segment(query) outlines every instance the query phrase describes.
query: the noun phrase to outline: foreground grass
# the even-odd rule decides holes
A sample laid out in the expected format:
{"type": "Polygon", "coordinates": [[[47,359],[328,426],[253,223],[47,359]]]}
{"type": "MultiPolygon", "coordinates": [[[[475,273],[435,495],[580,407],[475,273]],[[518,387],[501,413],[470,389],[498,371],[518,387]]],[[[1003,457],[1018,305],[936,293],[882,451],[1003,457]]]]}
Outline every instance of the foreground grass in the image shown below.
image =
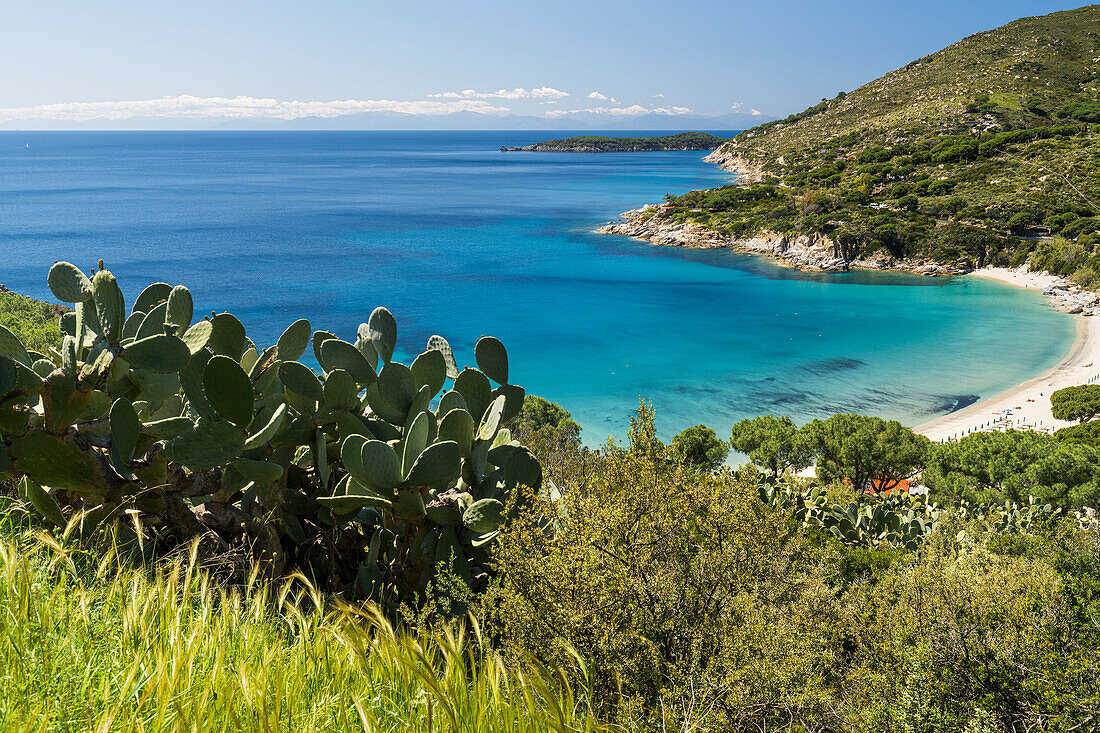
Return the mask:
{"type": "MultiPolygon", "coordinates": [[[[0,534],[0,731],[239,731],[363,730],[368,731],[602,731],[568,677],[531,664],[523,671],[508,668],[498,656],[482,647],[477,628],[415,636],[399,633],[373,611],[330,607],[300,578],[271,591],[232,592],[220,587],[189,558],[153,574],[121,567],[116,554],[96,561],[42,533],[13,533],[10,524],[0,534]]],[[[580,672],[570,676],[586,687],[580,672]]]]}

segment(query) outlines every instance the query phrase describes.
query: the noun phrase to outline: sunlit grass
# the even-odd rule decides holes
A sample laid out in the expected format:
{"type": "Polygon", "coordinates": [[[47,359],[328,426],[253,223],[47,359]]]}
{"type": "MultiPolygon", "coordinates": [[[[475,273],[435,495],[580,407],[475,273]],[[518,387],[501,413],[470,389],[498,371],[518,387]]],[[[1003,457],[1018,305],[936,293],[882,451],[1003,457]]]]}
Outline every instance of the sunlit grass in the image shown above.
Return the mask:
{"type": "Polygon", "coordinates": [[[0,731],[248,731],[354,730],[379,731],[601,731],[586,703],[584,671],[580,664],[568,675],[532,663],[516,670],[484,646],[476,624],[419,635],[398,632],[374,610],[331,605],[302,578],[293,578],[272,589],[227,590],[200,570],[193,555],[153,573],[128,567],[115,552],[94,556],[40,532],[14,532],[10,526],[0,534],[0,731]]]}

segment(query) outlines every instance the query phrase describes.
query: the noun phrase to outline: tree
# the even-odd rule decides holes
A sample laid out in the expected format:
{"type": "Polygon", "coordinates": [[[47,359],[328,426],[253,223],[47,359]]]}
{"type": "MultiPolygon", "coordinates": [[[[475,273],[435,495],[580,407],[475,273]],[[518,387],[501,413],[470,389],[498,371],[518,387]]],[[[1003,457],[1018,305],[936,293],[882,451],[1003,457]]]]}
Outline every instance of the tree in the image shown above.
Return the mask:
{"type": "Polygon", "coordinates": [[[663,459],[668,449],[656,435],[655,420],[655,413],[650,402],[641,399],[636,413],[631,416],[628,438],[630,452],[655,460],[663,459]]]}
{"type": "Polygon", "coordinates": [[[1056,430],[1054,436],[1061,444],[1084,444],[1100,449],[1100,421],[1090,421],[1056,430]]]}
{"type": "Polygon", "coordinates": [[[522,432],[544,431],[559,439],[564,444],[579,444],[581,428],[571,417],[570,413],[558,404],[536,395],[526,395],[520,413],[513,422],[513,427],[522,432]]]}
{"type": "Polygon", "coordinates": [[[1067,387],[1056,391],[1051,394],[1051,404],[1053,415],[1057,420],[1076,420],[1080,423],[1084,423],[1096,417],[1100,412],[1100,384],[1091,384],[1067,387]]]}
{"type": "Polygon", "coordinates": [[[929,467],[924,476],[926,485],[937,495],[975,502],[1027,502],[1030,496],[1065,507],[1077,507],[1095,502],[1100,476],[1100,452],[1091,446],[1074,443],[1061,443],[1054,437],[1031,431],[1007,431],[973,434],[955,443],[937,447],[928,461],[929,467]]]}
{"type": "Polygon", "coordinates": [[[714,430],[704,425],[697,425],[686,429],[673,438],[671,446],[673,458],[682,465],[694,467],[714,472],[725,460],[728,455],[729,447],[725,442],[718,439],[714,430]]]}
{"type": "Polygon", "coordinates": [[[1006,228],[1013,233],[1021,233],[1025,228],[1033,223],[1035,219],[1034,215],[1029,212],[1019,212],[1011,217],[1006,224],[1006,228]]]}
{"type": "Polygon", "coordinates": [[[826,420],[815,420],[802,428],[817,458],[817,475],[824,482],[848,482],[857,490],[863,490],[876,482],[876,488],[881,491],[889,490],[915,475],[923,466],[932,444],[926,437],[918,435],[898,422],[853,414],[837,414],[826,420]]]}
{"type": "Polygon", "coordinates": [[[909,211],[916,211],[919,205],[919,200],[917,196],[911,194],[907,194],[898,199],[898,206],[903,209],[909,211]]]}
{"type": "Polygon", "coordinates": [[[801,470],[812,463],[811,451],[805,440],[791,419],[786,416],[779,417],[767,415],[739,421],[731,430],[730,444],[734,450],[747,454],[750,460],[760,468],[768,470],[774,479],[789,469],[801,470]]]}

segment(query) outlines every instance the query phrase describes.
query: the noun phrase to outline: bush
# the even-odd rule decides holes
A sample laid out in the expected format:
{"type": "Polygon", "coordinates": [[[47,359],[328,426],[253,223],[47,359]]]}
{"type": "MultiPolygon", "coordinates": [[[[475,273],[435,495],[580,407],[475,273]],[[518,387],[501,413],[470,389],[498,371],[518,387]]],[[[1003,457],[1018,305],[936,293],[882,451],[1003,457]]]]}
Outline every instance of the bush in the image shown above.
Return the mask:
{"type": "Polygon", "coordinates": [[[1087,725],[1098,698],[1096,633],[1071,621],[1073,597],[1063,591],[1059,574],[1047,559],[996,555],[958,526],[944,528],[919,556],[894,565],[852,605],[857,608],[844,632],[852,651],[851,693],[846,712],[869,728],[880,730],[1065,730],[1087,725]]]}
{"type": "Polygon", "coordinates": [[[794,719],[802,730],[954,731],[984,725],[993,730],[1024,730],[1050,719],[1068,727],[1085,724],[1100,698],[1100,635],[1092,621],[1100,610],[1100,549],[1095,530],[1053,520],[1005,525],[1003,506],[925,509],[918,499],[901,500],[932,525],[915,552],[887,545],[841,545],[833,534],[801,520],[808,507],[872,517],[894,511],[891,500],[859,495],[844,487],[806,492],[789,480],[762,487],[753,468],[719,476],[685,470],[658,457],[613,447],[607,450],[598,475],[581,490],[567,490],[559,502],[544,502],[504,530],[497,559],[498,576],[478,605],[488,631],[500,639],[507,656],[531,653],[551,664],[565,663],[574,647],[588,663],[599,711],[635,730],[785,730],[794,719]],[[846,510],[829,504],[859,502],[846,510]]]}
{"type": "Polygon", "coordinates": [[[29,350],[48,355],[50,347],[59,348],[61,343],[61,334],[58,324],[59,317],[64,310],[63,308],[34,300],[11,292],[0,290],[0,327],[8,328],[29,350]]]}
{"type": "Polygon", "coordinates": [[[583,491],[569,491],[559,503],[549,503],[505,531],[497,558],[499,580],[483,599],[487,627],[516,655],[529,650],[547,662],[566,661],[561,642],[571,645],[586,660],[605,706],[601,710],[641,728],[680,728],[690,719],[710,730],[773,727],[794,715],[811,721],[829,718],[823,686],[832,662],[827,640],[829,620],[820,570],[808,559],[805,541],[784,514],[761,505],[755,481],[688,472],[636,452],[613,449],[599,477],[583,491]],[[556,529],[549,537],[542,528],[544,515],[556,529]]]}
{"type": "Polygon", "coordinates": [[[1084,122],[1100,122],[1100,102],[1093,100],[1082,100],[1065,105],[1059,108],[1055,113],[1057,117],[1075,119],[1084,122]]]}

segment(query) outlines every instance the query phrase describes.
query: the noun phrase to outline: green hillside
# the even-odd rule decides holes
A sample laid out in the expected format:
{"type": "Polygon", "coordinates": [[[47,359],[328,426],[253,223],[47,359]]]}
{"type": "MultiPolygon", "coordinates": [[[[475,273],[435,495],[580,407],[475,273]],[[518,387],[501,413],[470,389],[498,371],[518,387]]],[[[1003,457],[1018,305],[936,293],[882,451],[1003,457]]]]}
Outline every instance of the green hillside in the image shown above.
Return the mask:
{"type": "Polygon", "coordinates": [[[737,237],[763,230],[829,234],[847,260],[880,253],[898,259],[926,257],[969,265],[1018,264],[1027,261],[1095,285],[1100,265],[1095,256],[1100,205],[1100,5],[1038,17],[1024,18],[997,29],[975,34],[947,48],[914,61],[847,94],[842,93],[790,117],[745,131],[720,148],[716,158],[759,171],[754,183],[673,197],[660,216],[694,220],[737,237]]]}

